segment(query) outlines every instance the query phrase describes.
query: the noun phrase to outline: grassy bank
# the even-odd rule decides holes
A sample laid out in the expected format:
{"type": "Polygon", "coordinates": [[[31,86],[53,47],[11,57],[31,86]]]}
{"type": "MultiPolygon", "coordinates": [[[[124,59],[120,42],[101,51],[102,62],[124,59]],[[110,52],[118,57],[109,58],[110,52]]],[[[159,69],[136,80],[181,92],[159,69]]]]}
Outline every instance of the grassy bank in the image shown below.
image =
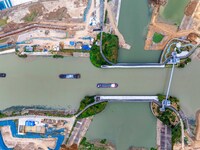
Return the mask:
{"type": "MultiPolygon", "coordinates": [[[[104,103],[101,103],[94,105],[90,107],[79,116],[78,118],[87,118],[87,117],[95,115],[99,113],[104,110],[107,104],[107,102],[102,102],[104,103]]],[[[78,112],[82,111],[84,108],[90,104],[92,104],[95,100],[94,101],[94,96],[87,96],[81,101],[80,106],[78,112]]]]}
{"type": "MultiPolygon", "coordinates": [[[[118,37],[115,35],[107,33],[103,33],[102,47],[103,53],[108,60],[114,63],[117,63],[118,56],[119,42],[118,37]]],[[[100,67],[102,65],[108,65],[108,64],[103,58],[100,53],[100,45],[99,47],[100,39],[100,34],[98,34],[96,39],[91,49],[90,54],[90,59],[93,65],[97,67],[100,67]],[[97,43],[99,44],[96,44],[97,43]]]]}
{"type": "Polygon", "coordinates": [[[79,148],[79,150],[87,150],[85,149],[90,150],[108,150],[108,146],[109,148],[110,150],[110,146],[111,145],[107,144],[106,139],[105,139],[98,141],[93,142],[89,142],[86,137],[84,137],[81,142],[79,148]]]}

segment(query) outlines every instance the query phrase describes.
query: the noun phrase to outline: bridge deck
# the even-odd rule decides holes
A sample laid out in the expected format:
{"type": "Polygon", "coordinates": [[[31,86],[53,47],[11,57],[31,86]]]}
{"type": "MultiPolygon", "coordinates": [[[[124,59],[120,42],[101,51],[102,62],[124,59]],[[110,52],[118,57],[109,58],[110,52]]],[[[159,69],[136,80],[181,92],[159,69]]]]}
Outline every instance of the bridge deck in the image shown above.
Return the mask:
{"type": "Polygon", "coordinates": [[[117,102],[119,101],[120,102],[146,102],[159,101],[158,98],[158,96],[96,96],[95,99],[101,101],[117,102]]]}

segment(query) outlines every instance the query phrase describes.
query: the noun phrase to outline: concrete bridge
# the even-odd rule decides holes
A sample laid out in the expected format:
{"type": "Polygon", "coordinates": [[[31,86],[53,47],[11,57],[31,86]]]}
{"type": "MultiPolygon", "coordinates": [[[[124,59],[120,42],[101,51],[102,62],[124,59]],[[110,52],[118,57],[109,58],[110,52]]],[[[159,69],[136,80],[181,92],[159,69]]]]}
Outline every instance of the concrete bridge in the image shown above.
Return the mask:
{"type": "Polygon", "coordinates": [[[165,64],[155,63],[116,63],[118,64],[110,65],[102,65],[101,68],[106,69],[122,69],[120,68],[127,69],[142,68],[165,68],[165,64]]]}
{"type": "Polygon", "coordinates": [[[158,96],[95,96],[94,98],[95,100],[96,101],[88,105],[81,111],[77,114],[74,116],[77,117],[90,107],[97,104],[104,102],[147,102],[145,103],[150,102],[155,102],[159,104],[160,105],[161,105],[158,99],[158,96]]]}
{"type": "Polygon", "coordinates": [[[103,101],[112,102],[152,102],[154,101],[159,102],[158,97],[159,96],[95,96],[95,102],[105,102],[103,101]]]}

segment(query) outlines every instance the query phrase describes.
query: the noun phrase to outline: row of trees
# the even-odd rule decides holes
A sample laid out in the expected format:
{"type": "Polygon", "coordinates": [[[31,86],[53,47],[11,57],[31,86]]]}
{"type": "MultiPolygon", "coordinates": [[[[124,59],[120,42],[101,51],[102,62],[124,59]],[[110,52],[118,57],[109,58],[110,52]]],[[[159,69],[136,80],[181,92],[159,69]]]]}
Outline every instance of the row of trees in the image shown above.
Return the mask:
{"type": "MultiPolygon", "coordinates": [[[[97,104],[90,107],[82,113],[79,117],[80,118],[86,118],[97,114],[104,110],[107,104],[107,102],[103,102],[98,104],[97,104]]],[[[94,103],[95,99],[94,101],[94,96],[87,96],[81,101],[80,106],[78,112],[82,111],[84,108],[90,104],[94,103]]]]}
{"type": "MultiPolygon", "coordinates": [[[[117,63],[118,56],[119,42],[118,37],[115,35],[107,33],[103,33],[102,42],[102,50],[106,58],[110,61],[114,63],[117,63]]],[[[100,32],[97,36],[97,38],[94,43],[91,49],[90,54],[90,59],[93,65],[97,67],[100,67],[102,65],[108,65],[108,63],[104,60],[102,56],[101,56],[99,43],[100,39],[100,32]]]]}

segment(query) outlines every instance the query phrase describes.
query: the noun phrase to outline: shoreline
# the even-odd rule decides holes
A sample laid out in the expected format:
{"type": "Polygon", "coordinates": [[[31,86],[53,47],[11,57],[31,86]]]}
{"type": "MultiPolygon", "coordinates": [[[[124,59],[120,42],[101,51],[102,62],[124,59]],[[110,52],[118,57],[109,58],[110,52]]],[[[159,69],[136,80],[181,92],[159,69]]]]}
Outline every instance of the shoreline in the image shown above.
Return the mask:
{"type": "Polygon", "coordinates": [[[116,18],[116,24],[118,28],[119,19],[121,8],[121,0],[118,0],[118,8],[116,18]]]}
{"type": "Polygon", "coordinates": [[[15,53],[15,49],[10,49],[8,50],[2,51],[1,50],[0,55],[2,55],[8,54],[15,53]]]}

